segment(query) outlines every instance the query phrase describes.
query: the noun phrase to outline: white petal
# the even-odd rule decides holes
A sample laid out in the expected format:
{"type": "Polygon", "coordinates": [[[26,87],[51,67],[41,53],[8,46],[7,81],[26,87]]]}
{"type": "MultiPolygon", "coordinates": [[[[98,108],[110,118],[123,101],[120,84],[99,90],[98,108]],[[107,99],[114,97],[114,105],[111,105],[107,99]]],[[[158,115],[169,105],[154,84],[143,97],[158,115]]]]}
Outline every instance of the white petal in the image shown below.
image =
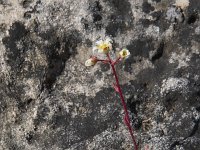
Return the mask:
{"type": "Polygon", "coordinates": [[[127,56],[131,55],[130,54],[130,51],[128,49],[127,51],[127,56]]]}
{"type": "Polygon", "coordinates": [[[85,66],[87,66],[88,67],[94,65],[94,63],[90,60],[92,59],[88,59],[87,61],[86,59],[85,66]]]}
{"type": "Polygon", "coordinates": [[[96,40],[96,45],[99,45],[103,43],[103,41],[101,40],[97,41],[96,40]]]}
{"type": "Polygon", "coordinates": [[[108,36],[105,41],[105,42],[112,43],[112,41],[108,36]]]}
{"type": "Polygon", "coordinates": [[[96,53],[98,50],[98,49],[95,45],[95,47],[93,47],[92,51],[94,52],[92,53],[96,53]]]}

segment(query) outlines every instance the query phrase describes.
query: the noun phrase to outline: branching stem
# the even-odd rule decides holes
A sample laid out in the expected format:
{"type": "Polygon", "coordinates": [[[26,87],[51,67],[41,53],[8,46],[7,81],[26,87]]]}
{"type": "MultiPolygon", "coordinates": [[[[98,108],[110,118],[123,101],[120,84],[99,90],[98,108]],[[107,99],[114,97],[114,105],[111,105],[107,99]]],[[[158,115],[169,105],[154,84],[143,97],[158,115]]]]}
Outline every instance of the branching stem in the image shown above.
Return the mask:
{"type": "Polygon", "coordinates": [[[120,86],[118,77],[116,71],[115,66],[114,66],[119,59],[117,59],[114,63],[111,59],[109,54],[107,54],[108,59],[112,69],[114,77],[115,77],[116,85],[117,89],[118,87],[118,92],[120,96],[121,101],[124,109],[125,114],[124,121],[129,130],[131,137],[132,138],[135,149],[136,150],[138,150],[138,145],[137,145],[135,137],[133,133],[133,130],[130,123],[130,119],[127,108],[123,94],[120,86]]]}

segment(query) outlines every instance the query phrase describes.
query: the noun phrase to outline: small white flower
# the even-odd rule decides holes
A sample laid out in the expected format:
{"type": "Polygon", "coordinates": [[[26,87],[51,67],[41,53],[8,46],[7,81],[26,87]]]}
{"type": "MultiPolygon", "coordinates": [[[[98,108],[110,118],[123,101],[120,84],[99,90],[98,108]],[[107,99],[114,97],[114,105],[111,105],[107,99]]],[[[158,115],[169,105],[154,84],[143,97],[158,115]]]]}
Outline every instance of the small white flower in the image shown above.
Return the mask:
{"type": "Polygon", "coordinates": [[[102,53],[107,54],[112,48],[112,43],[111,45],[112,41],[110,38],[106,38],[105,40],[100,40],[95,43],[95,47],[93,48],[93,52],[94,51],[98,50],[99,53],[102,53]]]}
{"type": "Polygon", "coordinates": [[[97,58],[96,57],[93,57],[89,58],[89,59],[85,61],[85,66],[89,67],[90,66],[94,66],[97,62],[97,58]]]}
{"type": "Polygon", "coordinates": [[[131,55],[130,54],[129,50],[128,50],[124,48],[125,49],[122,49],[119,53],[119,55],[122,59],[127,58],[131,55]]]}

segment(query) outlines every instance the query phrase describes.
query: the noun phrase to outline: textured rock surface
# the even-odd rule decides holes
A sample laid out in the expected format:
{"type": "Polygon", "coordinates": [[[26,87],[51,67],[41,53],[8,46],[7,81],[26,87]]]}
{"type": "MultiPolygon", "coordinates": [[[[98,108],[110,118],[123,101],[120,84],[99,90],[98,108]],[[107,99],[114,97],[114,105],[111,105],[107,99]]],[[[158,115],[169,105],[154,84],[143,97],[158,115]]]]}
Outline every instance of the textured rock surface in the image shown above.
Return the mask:
{"type": "Polygon", "coordinates": [[[118,72],[129,109],[132,115],[132,121],[139,144],[141,149],[166,150],[200,150],[200,131],[199,127],[200,117],[200,22],[200,0],[189,0],[189,6],[187,0],[180,1],[154,0],[74,0],[0,0],[0,123],[0,149],[5,150],[60,150],[64,149],[71,150],[126,150],[133,149],[129,134],[122,121],[123,111],[119,102],[114,110],[115,101],[119,101],[119,98],[112,88],[113,77],[108,66],[99,64],[92,68],[87,68],[83,65],[86,59],[91,55],[92,43],[100,37],[109,36],[114,40],[114,48],[128,47],[132,55],[127,61],[117,66],[118,72]]]}

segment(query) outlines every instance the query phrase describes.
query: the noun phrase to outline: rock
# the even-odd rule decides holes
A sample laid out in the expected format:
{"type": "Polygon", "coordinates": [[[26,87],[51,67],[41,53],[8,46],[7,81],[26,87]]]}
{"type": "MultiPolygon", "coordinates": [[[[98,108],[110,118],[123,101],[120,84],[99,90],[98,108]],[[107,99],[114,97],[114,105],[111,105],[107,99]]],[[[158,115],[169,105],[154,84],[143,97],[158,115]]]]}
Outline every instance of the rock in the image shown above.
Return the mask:
{"type": "Polygon", "coordinates": [[[31,149],[46,150],[96,150],[107,149],[112,150],[133,149],[133,145],[128,131],[123,122],[123,111],[119,97],[115,92],[112,86],[114,80],[109,66],[105,64],[98,64],[91,68],[84,67],[84,63],[92,54],[92,47],[96,40],[109,36],[113,41],[114,54],[120,49],[126,47],[131,52],[131,56],[125,61],[116,66],[117,71],[130,114],[131,120],[140,149],[171,150],[179,149],[190,150],[199,150],[200,140],[200,132],[199,128],[200,118],[200,28],[199,12],[200,0],[186,1],[174,0],[170,2],[163,0],[142,1],[120,0],[100,0],[96,1],[88,0],[51,0],[47,1],[35,0],[6,1],[0,0],[0,123],[0,150],[27,150],[31,149]]]}

